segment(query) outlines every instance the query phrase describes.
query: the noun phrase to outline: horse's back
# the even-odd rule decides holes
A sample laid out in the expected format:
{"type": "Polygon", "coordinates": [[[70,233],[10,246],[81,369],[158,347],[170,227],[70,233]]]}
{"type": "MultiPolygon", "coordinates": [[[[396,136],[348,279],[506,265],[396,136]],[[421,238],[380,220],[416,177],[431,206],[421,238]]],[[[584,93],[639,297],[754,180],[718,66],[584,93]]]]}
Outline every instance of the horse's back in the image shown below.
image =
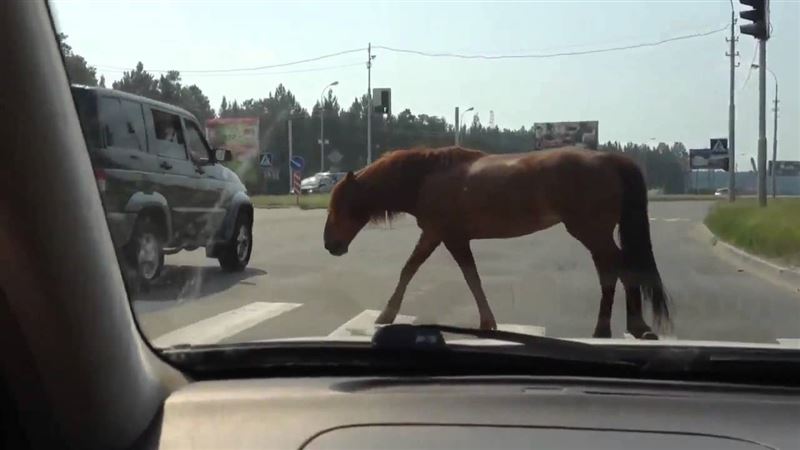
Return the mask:
{"type": "Polygon", "coordinates": [[[430,215],[439,214],[442,218],[465,228],[467,234],[475,238],[508,237],[528,234],[579,216],[618,218],[621,189],[618,173],[618,166],[626,163],[616,155],[577,148],[563,148],[518,154],[486,155],[460,166],[456,166],[431,179],[424,194],[430,215]]]}

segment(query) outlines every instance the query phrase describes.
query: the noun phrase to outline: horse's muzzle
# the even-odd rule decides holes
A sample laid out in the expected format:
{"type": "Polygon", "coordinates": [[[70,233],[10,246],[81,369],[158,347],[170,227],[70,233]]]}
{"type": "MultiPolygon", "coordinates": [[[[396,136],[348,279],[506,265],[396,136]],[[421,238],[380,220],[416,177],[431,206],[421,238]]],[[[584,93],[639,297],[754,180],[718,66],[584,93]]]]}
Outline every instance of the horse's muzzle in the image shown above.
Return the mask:
{"type": "Polygon", "coordinates": [[[326,250],[328,250],[331,255],[336,256],[341,256],[347,253],[348,249],[348,245],[342,242],[326,242],[325,245],[326,250]]]}

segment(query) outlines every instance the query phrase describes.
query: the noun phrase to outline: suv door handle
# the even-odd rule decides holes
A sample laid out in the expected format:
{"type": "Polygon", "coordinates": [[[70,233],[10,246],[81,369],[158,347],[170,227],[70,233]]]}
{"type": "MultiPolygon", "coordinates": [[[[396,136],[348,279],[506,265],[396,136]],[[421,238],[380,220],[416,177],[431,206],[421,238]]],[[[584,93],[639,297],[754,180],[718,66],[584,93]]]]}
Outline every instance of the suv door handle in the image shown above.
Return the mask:
{"type": "Polygon", "coordinates": [[[160,167],[164,169],[171,169],[173,166],[169,163],[165,161],[163,161],[160,163],[160,167]]]}
{"type": "Polygon", "coordinates": [[[195,172],[199,174],[205,174],[205,171],[200,167],[195,166],[195,172]]]}

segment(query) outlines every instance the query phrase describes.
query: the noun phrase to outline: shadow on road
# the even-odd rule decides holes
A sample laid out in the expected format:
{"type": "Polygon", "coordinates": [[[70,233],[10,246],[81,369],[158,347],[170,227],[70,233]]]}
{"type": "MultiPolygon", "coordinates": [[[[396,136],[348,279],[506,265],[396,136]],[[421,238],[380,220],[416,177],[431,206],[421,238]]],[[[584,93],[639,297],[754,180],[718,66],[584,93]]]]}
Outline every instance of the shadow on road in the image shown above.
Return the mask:
{"type": "Polygon", "coordinates": [[[241,272],[226,272],[217,267],[203,266],[190,266],[186,265],[176,266],[167,265],[154,285],[131,294],[131,299],[141,301],[169,301],[199,298],[225,291],[238,284],[256,284],[248,279],[268,273],[262,269],[249,267],[241,272]]]}

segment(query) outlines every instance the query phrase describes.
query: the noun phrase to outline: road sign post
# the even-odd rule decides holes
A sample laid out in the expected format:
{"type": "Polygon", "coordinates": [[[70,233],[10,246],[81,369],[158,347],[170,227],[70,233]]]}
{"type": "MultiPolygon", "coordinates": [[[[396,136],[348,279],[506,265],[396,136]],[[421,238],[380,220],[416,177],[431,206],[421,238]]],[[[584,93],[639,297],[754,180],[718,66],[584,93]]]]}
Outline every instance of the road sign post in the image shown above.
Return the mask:
{"type": "Polygon", "coordinates": [[[291,179],[292,181],[292,189],[296,196],[296,203],[299,207],[299,200],[301,192],[302,173],[305,163],[304,159],[299,156],[293,156],[290,160],[290,169],[292,173],[291,179]]]}
{"type": "Polygon", "coordinates": [[[292,175],[293,187],[294,192],[296,197],[296,205],[300,207],[299,200],[301,192],[301,182],[302,178],[301,171],[297,170],[294,170],[292,175]]]}

